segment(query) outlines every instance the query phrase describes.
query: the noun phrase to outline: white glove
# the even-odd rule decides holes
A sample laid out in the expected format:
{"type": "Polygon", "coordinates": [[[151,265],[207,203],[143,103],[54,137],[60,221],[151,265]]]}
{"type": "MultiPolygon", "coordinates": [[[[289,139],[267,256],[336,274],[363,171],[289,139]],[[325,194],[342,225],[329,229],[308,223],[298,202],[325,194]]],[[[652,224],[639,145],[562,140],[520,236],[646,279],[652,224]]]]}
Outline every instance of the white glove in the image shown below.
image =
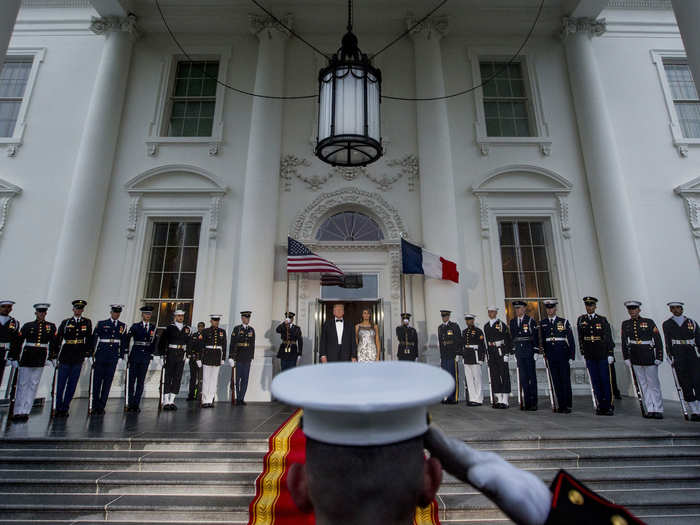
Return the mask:
{"type": "Polygon", "coordinates": [[[424,439],[425,445],[433,457],[438,459],[445,470],[462,481],[469,483],[488,497],[510,518],[517,523],[527,525],[544,525],[550,511],[552,494],[542,481],[532,473],[521,470],[506,461],[495,453],[475,450],[462,441],[447,436],[438,428],[431,425],[424,439]]]}
{"type": "Polygon", "coordinates": [[[630,359],[625,359],[624,361],[626,365],[630,367],[632,366],[631,361],[630,359]]]}
{"type": "Polygon", "coordinates": [[[540,356],[540,354],[538,353],[534,353],[533,355],[535,362],[540,356]]]}
{"type": "Polygon", "coordinates": [[[228,359],[228,364],[232,367],[236,366],[235,365],[235,361],[231,358],[228,359]]]}
{"type": "Polygon", "coordinates": [[[50,359],[49,361],[54,368],[58,367],[57,366],[57,360],[55,359],[50,359]]]}
{"type": "Polygon", "coordinates": [[[510,355],[507,354],[503,355],[503,361],[506,363],[510,362],[509,361],[509,356],[510,355]]]}
{"type": "Polygon", "coordinates": [[[222,359],[220,363],[222,365],[224,365],[226,361],[223,359],[222,359]]]}
{"type": "Polygon", "coordinates": [[[607,361],[608,359],[608,364],[610,364],[610,365],[614,364],[614,360],[615,361],[613,356],[608,356],[607,361]]]}
{"type": "Polygon", "coordinates": [[[10,360],[11,367],[14,368],[18,368],[19,366],[19,362],[16,360],[10,360]]]}
{"type": "Polygon", "coordinates": [[[118,360],[117,367],[118,369],[122,369],[125,368],[124,363],[124,359],[120,357],[118,360]]]}
{"type": "Polygon", "coordinates": [[[89,357],[87,358],[88,364],[90,367],[92,366],[94,362],[94,358],[93,357],[89,357]]]}
{"type": "Polygon", "coordinates": [[[674,366],[674,359],[673,357],[669,355],[668,358],[668,360],[671,366],[674,366]]]}
{"type": "Polygon", "coordinates": [[[201,360],[198,360],[196,361],[197,367],[202,368],[203,365],[201,360]]]}
{"type": "Polygon", "coordinates": [[[483,363],[483,360],[477,360],[477,364],[480,365],[484,364],[483,363]]]}
{"type": "Polygon", "coordinates": [[[655,359],[654,362],[655,365],[657,366],[661,364],[661,361],[657,359],[655,359]]]}
{"type": "Polygon", "coordinates": [[[573,365],[574,361],[573,359],[569,359],[568,361],[570,366],[573,365]]]}

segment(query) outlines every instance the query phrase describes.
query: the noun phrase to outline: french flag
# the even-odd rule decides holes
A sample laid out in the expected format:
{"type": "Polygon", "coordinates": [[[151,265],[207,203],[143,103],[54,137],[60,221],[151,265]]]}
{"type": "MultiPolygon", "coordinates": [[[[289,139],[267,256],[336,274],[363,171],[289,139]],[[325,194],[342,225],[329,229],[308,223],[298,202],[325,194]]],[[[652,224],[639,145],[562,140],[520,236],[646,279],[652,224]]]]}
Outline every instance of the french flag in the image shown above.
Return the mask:
{"type": "Polygon", "coordinates": [[[455,262],[450,261],[428,251],[420,247],[401,239],[402,258],[403,274],[423,274],[427,277],[453,281],[458,284],[459,280],[459,273],[455,262]]]}

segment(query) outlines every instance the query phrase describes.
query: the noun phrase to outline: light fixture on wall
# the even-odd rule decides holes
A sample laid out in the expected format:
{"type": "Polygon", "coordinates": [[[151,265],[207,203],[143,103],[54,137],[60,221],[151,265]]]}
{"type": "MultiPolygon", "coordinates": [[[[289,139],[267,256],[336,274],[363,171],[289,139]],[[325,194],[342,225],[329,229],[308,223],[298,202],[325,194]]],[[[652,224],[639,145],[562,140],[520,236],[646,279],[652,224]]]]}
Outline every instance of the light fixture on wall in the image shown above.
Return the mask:
{"type": "Polygon", "coordinates": [[[381,71],[373,66],[368,56],[360,51],[357,38],[352,32],[352,0],[349,0],[347,32],[342,39],[340,50],[330,58],[328,66],[319,71],[319,104],[318,133],[315,153],[322,161],[335,166],[364,166],[376,161],[382,156],[380,116],[381,90],[381,71]]]}

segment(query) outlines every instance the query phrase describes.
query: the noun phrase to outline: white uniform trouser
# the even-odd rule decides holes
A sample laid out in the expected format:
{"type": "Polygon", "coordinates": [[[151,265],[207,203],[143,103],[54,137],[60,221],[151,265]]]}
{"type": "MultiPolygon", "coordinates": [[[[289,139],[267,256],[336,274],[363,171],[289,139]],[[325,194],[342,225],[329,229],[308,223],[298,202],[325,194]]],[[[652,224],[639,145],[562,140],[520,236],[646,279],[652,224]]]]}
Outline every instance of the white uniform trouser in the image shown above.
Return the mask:
{"type": "Polygon", "coordinates": [[[664,411],[660,384],[658,374],[658,365],[653,365],[647,366],[633,365],[634,369],[644,400],[647,412],[658,412],[660,413],[664,411]]]}
{"type": "Polygon", "coordinates": [[[44,368],[45,367],[20,367],[19,370],[14,410],[14,414],[29,414],[33,405],[44,368]]]}
{"type": "Polygon", "coordinates": [[[218,377],[220,366],[215,366],[203,365],[202,370],[202,404],[213,403],[217,388],[218,377]]]}
{"type": "Polygon", "coordinates": [[[464,364],[465,376],[465,382],[468,392],[468,401],[472,402],[481,403],[483,402],[482,384],[482,368],[480,364],[469,365],[471,364],[464,364]]]}
{"type": "Polygon", "coordinates": [[[495,401],[495,403],[508,405],[509,403],[508,398],[509,400],[509,394],[507,393],[494,393],[495,401]]]}

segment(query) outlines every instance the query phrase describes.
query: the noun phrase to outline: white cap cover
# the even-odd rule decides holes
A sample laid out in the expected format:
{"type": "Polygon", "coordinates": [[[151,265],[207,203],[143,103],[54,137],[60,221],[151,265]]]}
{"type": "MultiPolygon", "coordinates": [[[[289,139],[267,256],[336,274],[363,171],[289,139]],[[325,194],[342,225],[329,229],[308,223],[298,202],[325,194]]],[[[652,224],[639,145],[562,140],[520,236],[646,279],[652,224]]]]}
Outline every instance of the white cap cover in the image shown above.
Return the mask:
{"type": "Polygon", "coordinates": [[[173,315],[185,315],[185,311],[180,309],[176,309],[178,310],[175,310],[173,315]]]}
{"type": "MultiPolygon", "coordinates": [[[[678,301],[672,301],[667,303],[667,306],[671,307],[678,306],[682,307],[684,306],[684,302],[678,301]]],[[[0,304],[2,304],[1,302],[0,304]]]]}
{"type": "Polygon", "coordinates": [[[451,375],[437,367],[420,363],[395,361],[367,363],[335,363],[297,367],[275,376],[271,386],[271,392],[274,397],[290,405],[304,408],[303,431],[307,437],[329,444],[351,446],[371,446],[395,443],[423,435],[428,429],[427,410],[429,406],[441,400],[454,389],[454,380],[451,375]]]}

